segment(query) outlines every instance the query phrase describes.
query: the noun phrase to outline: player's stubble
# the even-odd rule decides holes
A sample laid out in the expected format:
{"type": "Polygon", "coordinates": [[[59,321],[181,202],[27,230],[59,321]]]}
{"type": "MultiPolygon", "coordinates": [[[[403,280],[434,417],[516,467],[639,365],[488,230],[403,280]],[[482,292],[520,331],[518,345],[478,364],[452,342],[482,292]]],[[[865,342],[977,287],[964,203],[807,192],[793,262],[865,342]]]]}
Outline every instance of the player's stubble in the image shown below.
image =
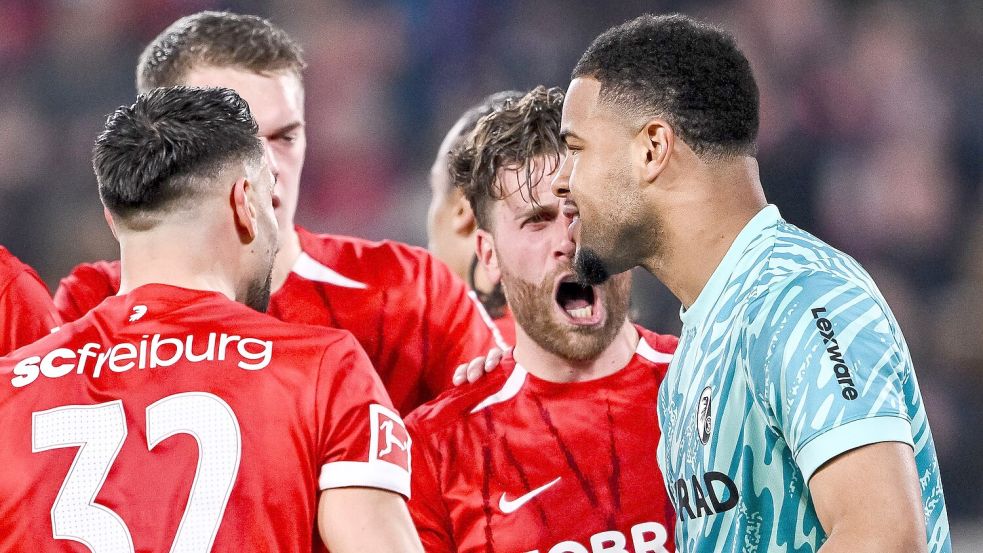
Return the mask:
{"type": "Polygon", "coordinates": [[[600,327],[582,327],[558,323],[555,318],[556,307],[553,287],[558,275],[570,269],[562,267],[548,274],[537,284],[528,282],[511,273],[504,265],[501,269],[502,288],[517,324],[542,348],[557,356],[574,361],[583,361],[595,359],[610,345],[626,320],[630,303],[631,277],[629,273],[618,275],[597,286],[595,292],[604,304],[607,316],[600,327]]]}
{"type": "Polygon", "coordinates": [[[272,263],[265,279],[251,281],[247,291],[244,303],[249,307],[257,311],[264,313],[267,311],[271,297],[272,281],[272,263]]]}
{"type": "Polygon", "coordinates": [[[639,183],[633,179],[631,169],[626,164],[607,168],[600,184],[593,189],[599,191],[598,199],[580,198],[577,206],[587,206],[589,201],[588,218],[581,218],[581,230],[572,267],[581,283],[588,285],[598,285],[606,282],[614,275],[620,274],[640,264],[644,258],[662,256],[664,226],[658,213],[646,208],[642,201],[639,183]]]}
{"type": "Polygon", "coordinates": [[[271,242],[265,249],[263,263],[259,264],[261,268],[257,273],[256,278],[250,280],[247,287],[244,303],[249,307],[264,314],[268,309],[272,291],[272,277],[276,256],[279,251],[279,240],[276,226],[272,225],[265,234],[271,242]]]}

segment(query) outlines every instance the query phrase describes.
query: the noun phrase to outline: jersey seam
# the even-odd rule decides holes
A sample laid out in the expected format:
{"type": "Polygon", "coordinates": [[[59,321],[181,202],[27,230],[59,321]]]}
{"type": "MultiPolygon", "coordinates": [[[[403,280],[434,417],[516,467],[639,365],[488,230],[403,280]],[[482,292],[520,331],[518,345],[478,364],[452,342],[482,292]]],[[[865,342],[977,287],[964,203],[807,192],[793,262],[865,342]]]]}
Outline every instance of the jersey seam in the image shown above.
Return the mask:
{"type": "Polygon", "coordinates": [[[314,411],[315,421],[315,430],[316,442],[315,455],[318,459],[316,464],[321,465],[327,464],[327,460],[321,458],[322,436],[323,426],[319,420],[320,410],[320,399],[318,391],[321,389],[320,381],[325,371],[321,370],[324,366],[326,358],[331,348],[331,343],[324,346],[319,360],[313,393],[315,409],[314,411]]]}
{"type": "Polygon", "coordinates": [[[0,288],[0,301],[4,298],[15,282],[23,276],[29,274],[27,269],[21,266],[9,281],[0,288]]]}
{"type": "Polygon", "coordinates": [[[450,510],[446,503],[446,497],[444,491],[444,483],[440,476],[440,470],[435,472],[429,469],[436,466],[430,453],[430,440],[427,440],[423,449],[423,455],[427,463],[427,470],[430,470],[430,474],[437,486],[443,518],[442,522],[448,534],[449,541],[457,548],[457,541],[454,535],[452,518],[450,514],[450,510]]]}

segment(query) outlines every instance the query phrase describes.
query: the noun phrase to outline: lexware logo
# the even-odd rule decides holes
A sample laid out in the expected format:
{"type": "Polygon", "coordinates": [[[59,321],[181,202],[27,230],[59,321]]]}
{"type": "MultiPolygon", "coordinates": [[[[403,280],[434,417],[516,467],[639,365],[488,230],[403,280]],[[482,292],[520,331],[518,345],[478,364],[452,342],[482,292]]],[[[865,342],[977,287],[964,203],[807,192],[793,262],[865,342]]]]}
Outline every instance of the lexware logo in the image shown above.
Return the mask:
{"type": "Polygon", "coordinates": [[[711,397],[712,391],[711,387],[707,386],[703,391],[699,400],[697,418],[697,434],[702,444],[707,445],[712,432],[712,401],[711,397]]]}

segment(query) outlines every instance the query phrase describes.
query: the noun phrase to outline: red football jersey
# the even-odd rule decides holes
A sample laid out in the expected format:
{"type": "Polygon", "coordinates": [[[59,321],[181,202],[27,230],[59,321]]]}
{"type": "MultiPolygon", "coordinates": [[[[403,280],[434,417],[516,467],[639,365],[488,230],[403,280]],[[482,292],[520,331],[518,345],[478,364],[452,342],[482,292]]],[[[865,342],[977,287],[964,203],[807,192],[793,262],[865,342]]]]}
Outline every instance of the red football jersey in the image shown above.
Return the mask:
{"type": "Polygon", "coordinates": [[[60,319],[46,287],[35,272],[31,268],[20,261],[4,247],[0,246],[0,356],[5,355],[20,347],[27,345],[47,335],[60,324],[60,319]]]}
{"type": "Polygon", "coordinates": [[[630,363],[617,373],[589,382],[553,383],[534,377],[507,355],[499,368],[474,385],[457,388],[416,410],[407,420],[417,462],[414,467],[410,509],[427,552],[526,553],[650,553],[671,551],[675,518],[655,457],[660,435],[657,416],[657,392],[677,343],[676,337],[658,335],[639,328],[642,338],[630,363]]]}
{"type": "Polygon", "coordinates": [[[515,330],[515,319],[510,309],[506,305],[501,316],[492,320],[499,333],[496,338],[501,337],[500,341],[510,346],[514,346],[516,333],[515,330]]]}
{"type": "Polygon", "coordinates": [[[510,308],[506,305],[502,308],[501,313],[498,317],[492,317],[491,313],[483,306],[476,292],[472,290],[468,293],[471,298],[479,308],[479,313],[488,327],[492,329],[495,346],[503,350],[514,346],[515,342],[515,320],[510,308]]]}
{"type": "MultiPolygon", "coordinates": [[[[470,297],[465,283],[423,249],[391,241],[373,242],[355,238],[314,234],[297,228],[303,251],[282,287],[272,295],[267,313],[283,321],[344,329],[350,331],[365,349],[398,410],[406,413],[449,387],[456,365],[485,354],[495,343],[491,328],[483,320],[475,300],[470,297]]],[[[119,262],[81,265],[63,280],[54,297],[64,320],[73,320],[119,289],[119,262]]]]}
{"type": "Polygon", "coordinates": [[[109,299],[78,321],[0,361],[0,509],[0,551],[265,551],[308,552],[320,547],[314,525],[319,490],[357,485],[409,494],[409,438],[365,354],[348,332],[283,323],[215,293],[151,284],[109,299]]]}

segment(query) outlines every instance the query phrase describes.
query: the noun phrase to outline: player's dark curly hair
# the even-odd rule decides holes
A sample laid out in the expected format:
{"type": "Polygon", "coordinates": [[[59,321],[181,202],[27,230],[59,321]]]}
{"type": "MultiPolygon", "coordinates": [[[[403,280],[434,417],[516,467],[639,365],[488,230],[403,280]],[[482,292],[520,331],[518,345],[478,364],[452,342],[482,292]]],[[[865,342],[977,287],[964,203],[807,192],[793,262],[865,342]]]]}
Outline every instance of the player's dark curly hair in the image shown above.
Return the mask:
{"type": "MultiPolygon", "coordinates": [[[[525,181],[519,190],[525,195],[541,175],[533,175],[537,169],[531,162],[535,157],[546,156],[548,167],[557,167],[565,150],[560,135],[560,121],[564,94],[560,88],[539,86],[515,101],[508,100],[498,109],[479,119],[472,133],[451,152],[450,166],[453,182],[462,189],[472,208],[479,227],[489,229],[488,207],[491,201],[504,199],[505,191],[497,177],[498,170],[504,168],[525,169],[525,181]]],[[[539,167],[538,171],[545,171],[546,167],[539,167]]]]}
{"type": "Polygon", "coordinates": [[[195,66],[233,67],[255,72],[293,71],[299,78],[306,65],[301,47],[283,30],[262,17],[226,12],[204,11],[178,19],[154,39],[141,54],[137,68],[137,88],[140,93],[158,87],[179,85],[187,73],[195,66]]]}
{"type": "Polygon", "coordinates": [[[680,14],[664,15],[645,15],[607,30],[593,41],[573,70],[572,78],[589,77],[601,83],[600,100],[623,110],[634,121],[655,116],[663,117],[683,141],[702,157],[716,157],[734,155],[754,155],[759,122],[759,93],[749,62],[737,46],[733,37],[723,30],[680,14]]]}
{"type": "Polygon", "coordinates": [[[146,229],[156,224],[162,212],[181,202],[189,206],[208,186],[207,179],[213,178],[230,163],[246,161],[261,162],[265,150],[257,135],[257,125],[244,101],[232,89],[180,87],[159,88],[138,96],[134,104],[118,108],[107,120],[104,131],[97,137],[93,152],[93,164],[102,200],[111,213],[132,229],[146,229]]]}

